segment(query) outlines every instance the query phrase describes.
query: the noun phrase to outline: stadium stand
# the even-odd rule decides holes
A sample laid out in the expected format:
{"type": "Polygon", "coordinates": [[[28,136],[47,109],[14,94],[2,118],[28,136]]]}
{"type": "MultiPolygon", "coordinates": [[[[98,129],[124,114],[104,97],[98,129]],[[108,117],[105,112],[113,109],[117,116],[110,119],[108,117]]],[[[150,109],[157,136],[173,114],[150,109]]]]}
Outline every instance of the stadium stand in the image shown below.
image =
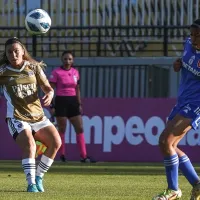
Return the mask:
{"type": "MultiPolygon", "coordinates": [[[[164,39],[164,28],[144,29],[138,27],[141,26],[183,26],[188,25],[199,16],[199,10],[200,0],[111,0],[70,0],[66,1],[58,0],[36,0],[40,1],[41,7],[49,13],[52,19],[52,26],[62,26],[66,28],[59,31],[55,29],[51,31],[48,37],[38,38],[39,42],[44,43],[36,47],[47,52],[42,56],[57,56],[56,51],[51,53],[46,50],[55,50],[59,43],[61,51],[66,48],[66,43],[68,43],[67,47],[78,52],[85,51],[86,56],[88,48],[92,49],[89,56],[96,56],[95,52],[99,38],[99,33],[97,29],[66,29],[69,27],[76,27],[97,26],[101,27],[108,26],[122,27],[123,26],[139,26],[135,28],[127,30],[117,30],[117,31],[102,29],[100,33],[101,34],[102,50],[106,47],[109,51],[101,52],[100,56],[104,55],[109,56],[163,56],[164,47],[163,43],[164,39]]],[[[0,3],[0,20],[1,26],[18,27],[23,27],[26,13],[30,11],[26,0],[2,0],[0,3]]],[[[181,46],[184,38],[187,34],[187,29],[170,29],[167,34],[169,44],[167,47],[168,55],[173,56],[180,54],[181,46]]],[[[8,37],[16,35],[16,31],[12,30],[8,31],[0,30],[0,37],[8,37]]],[[[25,37],[28,35],[24,29],[17,33],[19,37],[25,37]]],[[[29,38],[25,40],[31,40],[29,38]]]]}

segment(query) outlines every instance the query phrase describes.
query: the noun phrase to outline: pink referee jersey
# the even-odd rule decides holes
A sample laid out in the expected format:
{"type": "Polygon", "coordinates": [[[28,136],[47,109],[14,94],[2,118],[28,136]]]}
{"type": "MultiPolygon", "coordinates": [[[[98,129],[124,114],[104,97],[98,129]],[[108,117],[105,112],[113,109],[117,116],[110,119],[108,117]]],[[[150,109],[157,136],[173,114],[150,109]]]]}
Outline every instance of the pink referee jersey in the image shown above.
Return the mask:
{"type": "Polygon", "coordinates": [[[76,87],[78,83],[79,78],[79,73],[76,69],[72,67],[68,70],[63,69],[61,66],[52,71],[49,81],[56,84],[56,95],[59,96],[76,96],[76,87]]]}

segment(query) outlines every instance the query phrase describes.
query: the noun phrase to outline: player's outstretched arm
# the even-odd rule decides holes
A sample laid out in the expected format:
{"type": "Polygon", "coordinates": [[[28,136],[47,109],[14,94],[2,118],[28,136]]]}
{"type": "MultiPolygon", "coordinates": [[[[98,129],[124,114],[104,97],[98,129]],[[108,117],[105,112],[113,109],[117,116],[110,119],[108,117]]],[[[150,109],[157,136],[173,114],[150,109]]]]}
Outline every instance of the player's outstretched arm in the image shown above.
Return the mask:
{"type": "Polygon", "coordinates": [[[44,85],[41,85],[41,88],[42,90],[45,94],[42,99],[43,99],[44,106],[49,106],[51,103],[54,96],[54,91],[52,87],[50,85],[48,81],[46,81],[44,85]]]}

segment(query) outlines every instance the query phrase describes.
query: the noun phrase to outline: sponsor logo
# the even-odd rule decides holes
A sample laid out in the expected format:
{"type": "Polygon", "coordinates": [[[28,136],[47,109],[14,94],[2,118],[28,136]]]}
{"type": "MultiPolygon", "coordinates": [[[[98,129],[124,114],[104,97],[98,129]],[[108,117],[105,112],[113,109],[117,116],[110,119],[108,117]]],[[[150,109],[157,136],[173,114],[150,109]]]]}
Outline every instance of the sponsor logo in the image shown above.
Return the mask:
{"type": "MultiPolygon", "coordinates": [[[[89,117],[84,114],[83,119],[85,138],[87,144],[95,144],[102,145],[102,152],[112,152],[113,146],[117,146],[126,141],[128,145],[137,146],[146,143],[151,146],[158,146],[159,137],[163,130],[164,130],[165,126],[167,120],[164,120],[158,116],[152,116],[145,120],[138,116],[130,116],[126,121],[120,116],[103,116],[105,117],[95,116],[89,117]]],[[[180,142],[179,145],[188,146],[200,146],[200,130],[193,130],[192,128],[180,142]]],[[[76,134],[74,129],[72,125],[68,122],[67,122],[65,138],[65,143],[70,144],[76,144],[76,134]]],[[[50,118],[50,112],[45,108],[45,115],[50,118]]]]}
{"type": "Polygon", "coordinates": [[[13,91],[17,97],[23,98],[31,95],[35,93],[37,89],[36,84],[34,83],[30,83],[32,84],[21,84],[14,86],[12,86],[13,91]]]}
{"type": "MultiPolygon", "coordinates": [[[[83,116],[83,122],[84,126],[86,143],[89,144],[102,144],[102,152],[112,152],[112,147],[120,144],[125,141],[130,145],[136,146],[141,144],[146,143],[152,146],[158,146],[159,137],[165,127],[166,120],[164,121],[158,116],[152,116],[148,119],[144,121],[141,117],[137,116],[132,116],[125,121],[121,116],[106,116],[102,117],[98,116],[94,116],[90,118],[87,116],[83,116]]],[[[182,145],[196,146],[200,146],[200,131],[191,129],[187,134],[180,142],[179,144],[182,145]]],[[[72,144],[76,144],[76,135],[74,130],[72,126],[68,122],[66,132],[67,132],[65,140],[66,140],[66,143],[72,144]]]]}
{"type": "Polygon", "coordinates": [[[199,71],[195,69],[194,68],[183,61],[182,64],[183,62],[183,67],[192,73],[197,76],[200,76],[200,71],[199,71]]]}

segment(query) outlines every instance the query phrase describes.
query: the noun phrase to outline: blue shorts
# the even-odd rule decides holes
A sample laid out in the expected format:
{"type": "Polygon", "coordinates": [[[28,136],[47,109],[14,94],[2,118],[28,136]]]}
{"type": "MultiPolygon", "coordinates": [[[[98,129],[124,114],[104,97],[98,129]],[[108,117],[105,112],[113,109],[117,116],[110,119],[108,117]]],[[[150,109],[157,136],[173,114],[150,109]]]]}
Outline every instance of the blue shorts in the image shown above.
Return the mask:
{"type": "Polygon", "coordinates": [[[168,118],[168,120],[172,120],[177,114],[179,114],[184,117],[187,118],[188,118],[192,119],[191,124],[192,128],[195,130],[197,129],[200,123],[200,106],[199,106],[192,104],[187,104],[183,106],[181,106],[177,104],[172,110],[168,118]]]}

